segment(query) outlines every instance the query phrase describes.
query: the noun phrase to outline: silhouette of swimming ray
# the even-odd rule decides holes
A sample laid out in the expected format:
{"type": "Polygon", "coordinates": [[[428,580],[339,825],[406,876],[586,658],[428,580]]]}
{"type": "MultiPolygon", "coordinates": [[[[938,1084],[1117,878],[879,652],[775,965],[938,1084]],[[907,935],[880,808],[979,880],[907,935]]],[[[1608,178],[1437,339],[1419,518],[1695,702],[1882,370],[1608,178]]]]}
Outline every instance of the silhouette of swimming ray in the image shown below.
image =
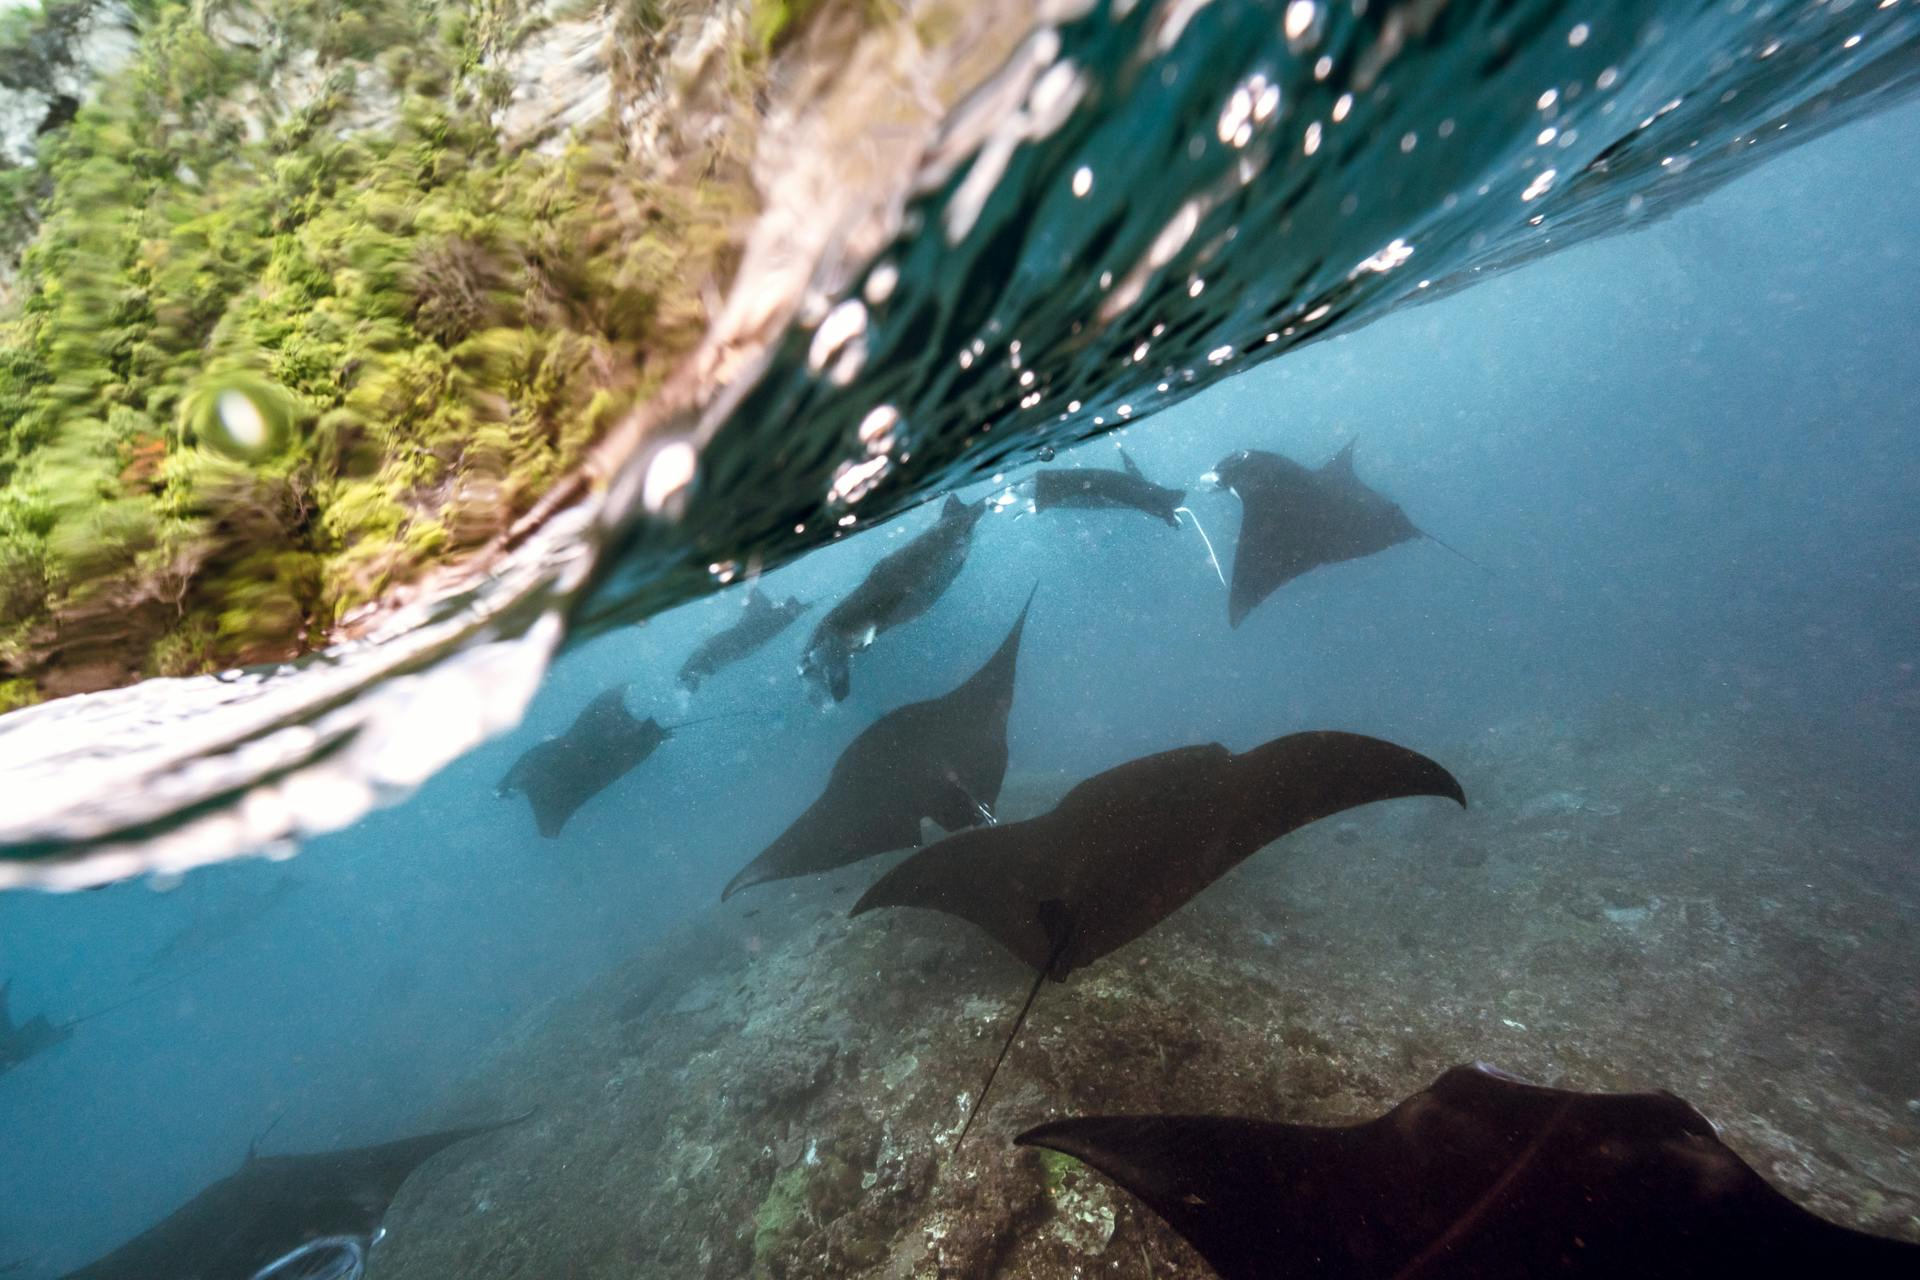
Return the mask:
{"type": "Polygon", "coordinates": [[[405,1181],[416,1169],[448,1146],[525,1120],[524,1116],[489,1124],[449,1129],[371,1146],[310,1154],[262,1157],[251,1152],[238,1171],[206,1188],[163,1220],[95,1262],[69,1274],[65,1280],[157,1280],[190,1274],[216,1280],[247,1280],[261,1268],[309,1242],[332,1237],[370,1238],[405,1181]]]}
{"type": "Polygon", "coordinates": [[[1290,734],[1238,755],[1217,744],[1179,748],[1120,765],[1075,786],[1050,813],[1030,820],[954,834],[902,861],[873,884],[852,908],[852,916],[883,907],[920,907],[952,915],[977,925],[1037,972],[1059,980],[1143,935],[1253,853],[1303,825],[1359,805],[1400,797],[1435,796],[1466,804],[1457,780],[1426,756],[1378,739],[1339,731],[1290,734]]]}
{"type": "Polygon", "coordinates": [[[776,605],[757,586],[751,588],[740,617],[733,624],[708,638],[691,653],[678,672],[677,682],[690,693],[696,690],[701,682],[723,669],[755,653],[776,637],[812,606],[793,596],[776,605]]]}
{"type": "Polygon", "coordinates": [[[1224,1280],[1258,1280],[1306,1274],[1331,1280],[1475,1280],[1510,1277],[1649,1278],[1845,1276],[1862,1280],[1920,1275],[1920,1247],[1831,1224],[1792,1203],[1717,1139],[1710,1121],[1674,1095],[1583,1093],[1531,1085],[1478,1064],[1453,1068],[1384,1115],[1359,1125],[1320,1127],[1243,1118],[1164,1115],[1074,1118],[1039,1125],[1014,1140],[1078,1158],[1123,1186],[1186,1238],[1224,1280]]]}
{"type": "Polygon", "coordinates": [[[1084,467],[1063,467],[1038,470],[1032,478],[1032,505],[1035,512],[1059,508],[1101,508],[1137,510],[1177,528],[1179,523],[1175,513],[1184,500],[1185,492],[1149,482],[1125,450],[1119,450],[1124,469],[1084,467]]]}
{"type": "Polygon", "coordinates": [[[801,675],[833,702],[843,701],[850,691],[850,658],[885,632],[923,615],[947,589],[963,567],[976,524],[989,507],[986,501],[969,504],[949,494],[936,523],[876,563],[860,584],[819,621],[800,660],[801,675]]]}
{"type": "Polygon", "coordinates": [[[671,733],[651,717],[637,720],[624,706],[628,685],[622,684],[601,692],[581,713],[564,734],[535,745],[522,754],[494,789],[497,797],[524,794],[532,806],[538,830],[546,838],[555,838],[578,809],[650,756],[671,733]]]}
{"type": "Polygon", "coordinates": [[[991,821],[1007,766],[1007,725],[1012,703],[1020,643],[1033,594],[994,655],[960,686],[944,696],[895,709],[868,727],[842,752],[820,797],[771,844],[734,877],[722,893],[723,900],[755,884],[829,870],[873,855],[919,845],[921,818],[930,818],[949,832],[991,821]]]}
{"type": "Polygon", "coordinates": [[[1332,459],[1315,471],[1278,454],[1244,449],[1223,459],[1206,478],[1238,495],[1243,503],[1243,519],[1236,547],[1229,597],[1229,623],[1236,628],[1249,612],[1281,586],[1314,568],[1370,555],[1423,535],[1396,503],[1359,481],[1353,463],[1352,440],[1332,459]]]}

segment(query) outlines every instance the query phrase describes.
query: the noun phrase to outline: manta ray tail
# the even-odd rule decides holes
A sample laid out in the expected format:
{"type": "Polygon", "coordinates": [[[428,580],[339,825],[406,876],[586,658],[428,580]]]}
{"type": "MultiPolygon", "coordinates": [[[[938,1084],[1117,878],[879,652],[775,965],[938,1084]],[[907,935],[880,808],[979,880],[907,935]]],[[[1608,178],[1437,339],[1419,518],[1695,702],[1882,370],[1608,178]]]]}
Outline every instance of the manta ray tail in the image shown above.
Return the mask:
{"type": "Polygon", "coordinates": [[[1482,572],[1492,576],[1493,571],[1486,566],[1478,562],[1431,533],[1421,530],[1421,536],[1443,548],[1482,572]]]}
{"type": "Polygon", "coordinates": [[[956,1156],[974,1120],[982,1108],[996,1076],[1026,1020],[1044,982],[1054,971],[1067,946],[1070,937],[1064,904],[1055,899],[1040,903],[1040,920],[1054,943],[1047,964],[1037,975],[995,1062],[989,1072],[965,1119],[954,1149],[956,1156]]]}
{"type": "Polygon", "coordinates": [[[1224,588],[1227,584],[1212,543],[1201,524],[1197,516],[1190,508],[1183,505],[1175,509],[1177,514],[1184,514],[1192,520],[1193,526],[1205,544],[1210,562],[1224,588]]]}
{"type": "Polygon", "coordinates": [[[212,961],[208,960],[196,966],[160,979],[117,1001],[57,1025],[56,1030],[65,1031],[133,1005],[166,988],[198,973],[210,966],[212,961]]]}

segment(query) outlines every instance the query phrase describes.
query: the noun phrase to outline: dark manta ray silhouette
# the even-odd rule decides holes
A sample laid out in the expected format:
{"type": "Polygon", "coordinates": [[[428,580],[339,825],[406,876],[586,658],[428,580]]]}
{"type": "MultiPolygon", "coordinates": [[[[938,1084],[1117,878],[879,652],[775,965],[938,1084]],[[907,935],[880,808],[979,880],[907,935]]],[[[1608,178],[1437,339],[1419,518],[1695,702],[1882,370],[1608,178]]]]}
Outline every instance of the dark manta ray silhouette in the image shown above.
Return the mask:
{"type": "Polygon", "coordinates": [[[1021,638],[1033,597],[1032,593],[999,649],[971,676],[947,695],[892,710],[862,732],[840,755],[821,797],[725,887],[723,900],[751,885],[830,870],[870,856],[919,845],[921,818],[930,818],[950,832],[991,821],[1008,762],[1007,731],[1021,638]]]}
{"type": "MultiPolygon", "coordinates": [[[[999,1058],[1003,1061],[1046,977],[1058,980],[1146,933],[1250,855],[1301,826],[1353,807],[1387,799],[1426,795],[1467,803],[1458,782],[1433,760],[1395,744],[1356,734],[1324,731],[1290,734],[1238,755],[1217,744],[1174,749],[1117,766],[1074,787],[1051,812],[1031,820],[953,835],[911,856],[872,884],[850,913],[904,905],[941,911],[978,925],[1038,974],[999,1058]]],[[[1000,1065],[997,1061],[961,1131],[962,1141],[1000,1065]]]]}
{"type": "Polygon", "coordinates": [[[812,606],[793,597],[776,604],[755,586],[750,590],[739,620],[706,640],[694,650],[679,670],[678,683],[690,693],[696,690],[700,683],[723,668],[747,657],[768,643],[812,606]]]}
{"type": "Polygon", "coordinates": [[[10,980],[0,980],[0,1077],[29,1060],[70,1040],[78,1026],[134,1004],[163,988],[199,972],[199,967],[157,981],[118,1001],[64,1023],[53,1023],[42,1012],[23,1023],[14,1023],[9,1006],[10,980]]]}
{"type": "Polygon", "coordinates": [[[713,721],[758,713],[749,711],[710,716],[663,726],[654,718],[636,719],[626,709],[625,696],[629,685],[622,684],[601,692],[580,714],[565,733],[542,742],[524,752],[495,788],[495,795],[502,798],[518,793],[525,794],[531,803],[541,836],[554,839],[580,807],[641,763],[678,730],[713,721]]]}
{"type": "Polygon", "coordinates": [[[14,1023],[9,1008],[10,980],[0,982],[0,1076],[34,1057],[63,1043],[72,1037],[74,1027],[83,1019],[64,1024],[53,1024],[42,1012],[22,1023],[14,1023]]]}
{"type": "Polygon", "coordinates": [[[1033,477],[1032,510],[1037,512],[1055,508],[1121,508],[1141,511],[1179,529],[1178,511],[1185,499],[1185,492],[1149,482],[1128,454],[1122,449],[1119,454],[1125,470],[1102,468],[1059,468],[1037,471],[1033,477]]]}
{"type": "Polygon", "coordinates": [[[1315,471],[1278,454],[1244,449],[1223,459],[1203,480],[1232,491],[1243,501],[1243,519],[1238,540],[1229,595],[1229,623],[1236,628],[1248,613],[1282,585],[1314,568],[1371,555],[1412,539],[1426,537],[1446,547],[1418,528],[1395,502],[1359,481],[1353,465],[1354,441],[1349,441],[1334,457],[1315,471]]]}
{"type": "Polygon", "coordinates": [[[251,1151],[239,1170],[205,1189],[158,1224],[91,1264],[69,1274],[66,1280],[248,1280],[264,1267],[318,1240],[366,1247],[404,1182],[420,1166],[447,1147],[523,1120],[523,1116],[491,1124],[448,1129],[378,1145],[310,1154],[262,1157],[251,1151]]]}
{"type": "Polygon", "coordinates": [[[1307,1274],[1332,1280],[1523,1280],[1530,1277],[1908,1277],[1920,1275],[1920,1247],[1831,1224],[1791,1202],[1717,1139],[1711,1122],[1675,1095],[1582,1093],[1528,1084],[1478,1064],[1454,1068],[1377,1120],[1339,1128],[1286,1124],[1234,1117],[1152,1116],[1076,1118],[1037,1126],[1014,1140],[1079,1158],[1138,1197],[1192,1244],[1225,1280],[1256,1280],[1307,1274]]]}
{"type": "Polygon", "coordinates": [[[654,718],[636,719],[625,707],[628,685],[622,684],[601,692],[580,714],[564,734],[539,743],[522,754],[494,790],[498,797],[524,793],[531,803],[539,832],[545,838],[556,838],[574,813],[584,804],[649,757],[670,735],[654,718]]]}
{"type": "Polygon", "coordinates": [[[862,582],[821,619],[809,640],[800,664],[801,674],[835,702],[844,700],[850,690],[850,656],[870,645],[879,634],[921,616],[948,588],[964,564],[975,526],[988,508],[986,502],[968,504],[949,494],[936,523],[881,559],[862,582]]]}

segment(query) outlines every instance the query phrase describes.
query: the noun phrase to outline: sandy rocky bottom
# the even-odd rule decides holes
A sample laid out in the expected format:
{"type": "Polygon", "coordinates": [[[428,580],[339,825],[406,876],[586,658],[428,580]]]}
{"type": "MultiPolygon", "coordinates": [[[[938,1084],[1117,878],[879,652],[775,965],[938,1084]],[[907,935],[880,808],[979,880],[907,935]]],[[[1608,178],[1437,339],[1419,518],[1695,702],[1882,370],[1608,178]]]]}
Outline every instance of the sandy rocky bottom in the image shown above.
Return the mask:
{"type": "MultiPolygon", "coordinates": [[[[1453,1064],[1480,1058],[1536,1081],[1590,1089],[1668,1088],[1695,1103],[1773,1183],[1822,1215],[1920,1240],[1920,820],[1888,809],[1889,782],[1737,716],[1620,711],[1585,724],[1515,723],[1467,744],[1420,744],[1463,779],[1472,809],[1424,799],[1374,807],[1316,825],[1261,853],[1154,933],[1043,993],[965,1149],[951,1154],[959,1124],[1028,983],[1027,971],[965,925],[925,912],[882,912],[849,922],[844,909],[879,866],[749,892],[649,950],[476,1069],[478,1103],[537,1111],[525,1124],[447,1153],[412,1179],[393,1208],[372,1271],[377,1280],[647,1277],[1207,1277],[1210,1270],[1162,1223],[1089,1169],[1010,1146],[1012,1135],[1049,1117],[1088,1112],[1214,1111],[1329,1124],[1373,1117],[1453,1064]]],[[[1010,781],[1006,817],[1039,811],[1072,779],[1010,781]]]]}

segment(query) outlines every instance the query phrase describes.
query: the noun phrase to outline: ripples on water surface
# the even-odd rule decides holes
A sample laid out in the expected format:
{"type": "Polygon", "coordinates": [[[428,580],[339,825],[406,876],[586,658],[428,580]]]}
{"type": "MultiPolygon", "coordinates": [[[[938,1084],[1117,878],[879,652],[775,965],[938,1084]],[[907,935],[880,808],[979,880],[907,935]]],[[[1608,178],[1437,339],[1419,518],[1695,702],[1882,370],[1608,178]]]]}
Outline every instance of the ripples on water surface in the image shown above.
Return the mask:
{"type": "Polygon", "coordinates": [[[1003,70],[955,111],[913,180],[894,242],[868,264],[824,263],[794,325],[764,365],[714,392],[695,430],[653,438],[609,492],[542,528],[492,582],[397,614],[374,639],[286,668],[140,686],[13,714],[0,727],[0,763],[13,783],[0,834],[12,857],[3,882],[77,885],[215,860],[344,824],[518,719],[563,631],[585,638],[784,559],[956,483],[991,475],[1049,441],[1080,438],[1143,418],[1253,364],[1568,244],[1626,228],[1689,200],[1762,157],[1899,97],[1920,72],[1911,4],[1718,4],[1162,3],[1056,4],[1003,70]]]}

